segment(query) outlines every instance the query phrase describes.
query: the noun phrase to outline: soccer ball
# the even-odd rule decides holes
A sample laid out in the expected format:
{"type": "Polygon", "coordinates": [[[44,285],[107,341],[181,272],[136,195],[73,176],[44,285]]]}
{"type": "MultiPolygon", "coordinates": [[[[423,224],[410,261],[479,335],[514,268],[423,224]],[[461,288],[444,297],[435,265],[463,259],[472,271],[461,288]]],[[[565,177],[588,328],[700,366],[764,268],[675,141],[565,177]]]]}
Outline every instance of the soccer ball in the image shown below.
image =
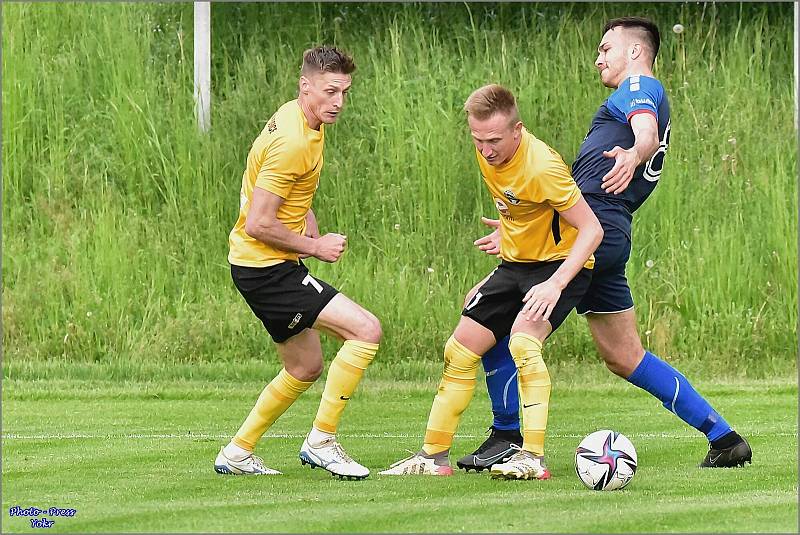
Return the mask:
{"type": "Polygon", "coordinates": [[[634,447],[627,437],[617,432],[610,430],[600,430],[590,434],[582,440],[576,450],[575,463],[576,472],[580,480],[588,487],[594,490],[615,490],[623,488],[633,479],[637,466],[637,455],[634,447]]]}

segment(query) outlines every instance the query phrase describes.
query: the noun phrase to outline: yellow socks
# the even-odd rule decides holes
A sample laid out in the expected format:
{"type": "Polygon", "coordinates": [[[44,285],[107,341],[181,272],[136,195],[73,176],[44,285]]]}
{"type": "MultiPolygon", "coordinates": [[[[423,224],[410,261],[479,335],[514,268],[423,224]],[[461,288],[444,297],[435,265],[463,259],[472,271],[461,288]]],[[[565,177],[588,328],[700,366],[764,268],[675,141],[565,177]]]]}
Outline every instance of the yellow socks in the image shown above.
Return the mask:
{"type": "Polygon", "coordinates": [[[292,376],[283,368],[276,377],[265,387],[253,408],[235,436],[232,441],[235,445],[252,452],[259,439],[286,409],[305,391],[312,385],[313,381],[309,382],[299,381],[292,376]]]}
{"type": "Polygon", "coordinates": [[[469,404],[473,395],[476,381],[477,366],[481,357],[466,348],[451,336],[447,342],[444,349],[445,364],[443,376],[438,388],[430,413],[425,436],[423,451],[429,455],[440,453],[449,449],[461,415],[469,404]]]}
{"type": "MultiPolygon", "coordinates": [[[[358,341],[346,341],[331,364],[322,400],[314,424],[317,429],[330,433],[334,433],[344,407],[357,385],[364,371],[376,353],[379,345],[358,341]]],[[[305,391],[312,385],[313,381],[308,382],[298,381],[283,368],[276,377],[264,389],[250,413],[231,442],[236,446],[252,452],[261,437],[277,419],[305,391]]]]}
{"type": "Polygon", "coordinates": [[[350,340],[346,340],[330,365],[322,398],[313,426],[317,429],[326,433],[334,434],[346,404],[355,390],[365,370],[374,357],[378,349],[379,344],[350,340]]]}
{"type": "Polygon", "coordinates": [[[542,358],[542,342],[535,337],[522,333],[515,333],[510,337],[509,348],[518,370],[518,383],[523,415],[522,421],[523,449],[537,456],[544,455],[544,439],[548,415],[551,384],[550,377],[546,366],[542,358]]]}

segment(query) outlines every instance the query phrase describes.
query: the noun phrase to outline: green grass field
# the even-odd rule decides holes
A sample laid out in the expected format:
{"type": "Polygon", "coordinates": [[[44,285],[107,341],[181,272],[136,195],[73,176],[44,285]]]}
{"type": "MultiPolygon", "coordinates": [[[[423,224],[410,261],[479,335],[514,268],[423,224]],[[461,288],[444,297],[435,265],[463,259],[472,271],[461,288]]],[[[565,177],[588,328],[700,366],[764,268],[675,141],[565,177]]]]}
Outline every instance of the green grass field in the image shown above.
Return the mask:
{"type": "MultiPolygon", "coordinates": [[[[342,481],[298,463],[297,452],[318,404],[322,383],[315,385],[275,425],[257,448],[268,464],[285,473],[277,477],[237,477],[216,475],[212,468],[214,455],[236,429],[262,387],[259,383],[149,382],[88,381],[78,387],[71,381],[5,381],[3,392],[3,531],[33,531],[29,519],[9,518],[7,510],[15,505],[77,509],[73,518],[58,518],[50,531],[77,532],[254,532],[797,532],[797,387],[793,377],[768,381],[698,382],[698,387],[751,442],[755,463],[740,469],[701,470],[696,466],[706,453],[706,442],[646,394],[599,370],[564,372],[575,376],[561,378],[555,369],[547,447],[549,465],[555,477],[548,481],[511,482],[491,480],[487,474],[457,472],[452,478],[390,478],[374,474],[419,446],[434,390],[434,381],[390,381],[391,370],[376,367],[366,378],[346,411],[339,438],[351,454],[374,471],[366,481],[342,481]],[[632,483],[623,491],[597,492],[584,488],[572,470],[574,449],[584,434],[608,426],[626,434],[638,449],[639,469],[632,483]]],[[[480,383],[454,443],[453,458],[468,452],[483,440],[490,404],[480,383]]]]}
{"type": "MultiPolygon", "coordinates": [[[[797,256],[797,141],[792,63],[792,5],[788,3],[217,3],[212,6],[212,130],[199,136],[192,111],[192,3],[4,2],[2,8],[2,525],[3,531],[34,531],[27,519],[8,516],[10,506],[77,508],[74,518],[58,518],[50,531],[495,532],[797,532],[797,256]],[[419,446],[440,368],[442,347],[457,320],[464,293],[494,267],[494,260],[473,250],[472,241],[485,233],[479,218],[497,213],[482,184],[460,106],[473,89],[493,81],[515,91],[525,125],[572,162],[597,107],[608,95],[592,65],[605,19],[626,15],[648,15],[662,27],[662,44],[654,74],[664,83],[672,109],[672,137],[659,187],[635,216],[632,254],[628,269],[643,343],[683,372],[752,443],[756,463],[741,470],[700,471],[707,443],[648,396],[608,374],[599,363],[584,321],[570,317],[548,344],[546,357],[554,382],[547,455],[555,478],[547,482],[499,482],[474,474],[434,480],[372,478],[362,482],[339,481],[300,465],[296,455],[319,400],[321,381],[279,421],[259,450],[285,476],[278,478],[225,478],[212,473],[212,461],[277,370],[275,350],[229,280],[227,236],[236,218],[243,165],[249,146],[274,110],[295,95],[301,52],[317,43],[337,44],[354,54],[358,68],[343,117],[326,132],[325,165],[314,206],[322,231],[348,235],[348,253],[335,265],[309,261],[310,269],[379,316],[385,332],[380,353],[344,418],[340,434],[347,449],[376,472],[419,446]],[[640,469],[631,485],[621,492],[599,493],[583,488],[571,469],[574,448],[584,435],[608,426],[628,435],[639,450],[640,469]]],[[[480,385],[452,452],[458,457],[480,443],[489,421],[485,389],[480,385]]],[[[328,362],[339,345],[323,342],[328,362]]]]}

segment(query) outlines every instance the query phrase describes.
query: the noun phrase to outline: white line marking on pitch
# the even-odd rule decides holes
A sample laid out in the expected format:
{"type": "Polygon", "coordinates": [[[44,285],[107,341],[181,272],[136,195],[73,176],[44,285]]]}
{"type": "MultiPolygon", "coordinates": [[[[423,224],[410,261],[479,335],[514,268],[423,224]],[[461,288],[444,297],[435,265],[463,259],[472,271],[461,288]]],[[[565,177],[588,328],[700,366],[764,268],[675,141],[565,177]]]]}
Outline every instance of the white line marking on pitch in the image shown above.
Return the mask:
{"type": "MultiPolygon", "coordinates": [[[[121,434],[21,434],[8,433],[2,435],[2,440],[70,440],[93,439],[140,439],[144,440],[161,439],[229,439],[231,434],[214,434],[194,433],[172,434],[139,434],[135,433],[121,434]]],[[[362,433],[338,434],[342,438],[378,438],[403,439],[407,438],[422,439],[424,435],[418,434],[362,433]]],[[[631,438],[651,439],[656,438],[689,439],[700,438],[697,434],[643,433],[633,433],[627,435],[631,438]]],[[[267,434],[264,438],[304,439],[306,434],[267,434]]],[[[745,436],[796,437],[796,433],[749,433],[745,436]]],[[[573,434],[548,434],[552,438],[583,438],[585,435],[573,434]]],[[[454,438],[479,438],[485,435],[463,434],[456,434],[454,438]]]]}

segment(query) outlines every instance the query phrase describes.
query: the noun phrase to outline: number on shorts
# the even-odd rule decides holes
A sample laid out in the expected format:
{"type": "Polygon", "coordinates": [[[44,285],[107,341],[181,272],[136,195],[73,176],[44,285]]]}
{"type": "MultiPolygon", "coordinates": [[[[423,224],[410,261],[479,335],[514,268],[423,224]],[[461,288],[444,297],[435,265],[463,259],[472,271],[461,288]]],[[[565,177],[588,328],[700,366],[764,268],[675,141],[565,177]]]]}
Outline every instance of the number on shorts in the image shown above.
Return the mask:
{"type": "Polygon", "coordinates": [[[476,306],[482,296],[482,292],[477,292],[468,305],[467,304],[466,310],[468,311],[471,309],[475,306],[476,306]]]}
{"type": "Polygon", "coordinates": [[[307,287],[309,284],[317,290],[317,292],[321,294],[323,291],[322,285],[309,274],[303,279],[302,284],[307,287]]]}

